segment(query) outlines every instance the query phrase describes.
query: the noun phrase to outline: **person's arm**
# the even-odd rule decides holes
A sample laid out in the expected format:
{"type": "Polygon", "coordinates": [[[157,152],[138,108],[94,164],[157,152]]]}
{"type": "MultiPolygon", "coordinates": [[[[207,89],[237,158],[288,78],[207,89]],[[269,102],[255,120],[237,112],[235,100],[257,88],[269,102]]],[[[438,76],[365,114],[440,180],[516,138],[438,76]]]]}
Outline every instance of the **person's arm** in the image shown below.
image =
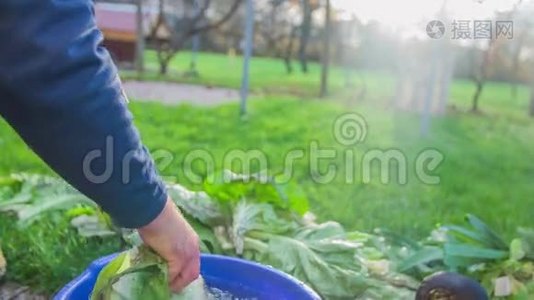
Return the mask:
{"type": "Polygon", "coordinates": [[[99,204],[120,226],[139,229],[144,240],[170,262],[175,261],[169,268],[177,269],[170,274],[174,281],[183,271],[188,276],[173,285],[176,290],[189,281],[198,271],[194,268],[183,270],[188,264],[198,265],[198,246],[196,236],[167,197],[165,188],[157,174],[152,160],[132,123],[132,117],[128,110],[116,69],[111,61],[109,53],[101,46],[102,35],[96,27],[91,0],[5,0],[0,2],[0,112],[31,148],[54,170],[77,189],[99,204]],[[170,224],[168,228],[161,226],[161,222],[170,224]]]}

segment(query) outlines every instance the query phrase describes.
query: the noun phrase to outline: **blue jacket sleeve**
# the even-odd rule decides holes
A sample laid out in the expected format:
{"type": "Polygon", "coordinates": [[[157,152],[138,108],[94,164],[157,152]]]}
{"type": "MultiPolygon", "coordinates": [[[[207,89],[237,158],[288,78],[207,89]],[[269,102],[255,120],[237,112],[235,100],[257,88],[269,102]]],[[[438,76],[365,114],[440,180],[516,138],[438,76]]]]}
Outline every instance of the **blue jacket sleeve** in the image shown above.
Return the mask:
{"type": "Polygon", "coordinates": [[[166,199],[166,192],[149,155],[132,123],[132,117],[126,106],[126,101],[116,69],[107,51],[101,46],[102,33],[96,28],[92,0],[1,0],[0,5],[0,113],[21,136],[30,147],[55,171],[80,191],[95,201],[122,226],[132,228],[140,227],[152,221],[162,210],[166,199]]]}

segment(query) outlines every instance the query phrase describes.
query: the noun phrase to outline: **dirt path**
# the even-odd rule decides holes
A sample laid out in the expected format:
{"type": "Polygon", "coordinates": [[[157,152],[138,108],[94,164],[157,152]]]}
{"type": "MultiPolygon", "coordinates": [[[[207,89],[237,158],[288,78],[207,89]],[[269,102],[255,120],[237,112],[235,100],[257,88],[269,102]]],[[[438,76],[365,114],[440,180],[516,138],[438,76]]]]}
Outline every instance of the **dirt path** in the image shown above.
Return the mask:
{"type": "Polygon", "coordinates": [[[175,104],[188,103],[201,106],[208,106],[235,101],[239,100],[239,93],[237,90],[215,87],[209,87],[187,84],[161,82],[147,81],[126,81],[122,83],[128,96],[131,100],[148,101],[155,101],[167,104],[175,104]]]}

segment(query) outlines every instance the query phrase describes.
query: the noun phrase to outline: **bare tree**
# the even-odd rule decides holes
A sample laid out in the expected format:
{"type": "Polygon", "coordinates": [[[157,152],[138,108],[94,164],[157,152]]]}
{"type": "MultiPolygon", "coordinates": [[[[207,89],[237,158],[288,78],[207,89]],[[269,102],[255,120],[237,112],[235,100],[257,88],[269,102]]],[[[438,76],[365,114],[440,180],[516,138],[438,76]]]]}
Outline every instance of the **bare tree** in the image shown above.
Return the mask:
{"type": "Polygon", "coordinates": [[[308,73],[307,55],[306,51],[310,39],[312,26],[312,14],[314,10],[312,5],[311,0],[301,0],[302,17],[302,21],[300,27],[300,39],[298,53],[300,63],[301,67],[301,71],[304,73],[308,73]]]}
{"type": "MultiPolygon", "coordinates": [[[[471,110],[476,113],[479,109],[479,101],[485,84],[489,76],[492,61],[496,59],[499,51],[502,46],[502,41],[498,39],[491,38],[488,43],[488,45],[483,53],[481,62],[479,66],[475,68],[473,75],[473,81],[475,82],[476,88],[475,92],[472,99],[472,106],[471,110]]],[[[513,7],[508,11],[501,14],[503,20],[511,20],[517,12],[521,4],[522,4],[522,0],[517,0],[513,7]]]]}
{"type": "Polygon", "coordinates": [[[520,80],[521,54],[524,49],[525,43],[529,34],[526,30],[522,30],[518,35],[517,41],[515,42],[514,47],[512,54],[510,68],[511,75],[512,79],[511,84],[511,94],[514,99],[518,98],[517,97],[518,85],[518,81],[520,80]]]}
{"type": "MultiPolygon", "coordinates": [[[[490,64],[492,60],[492,56],[495,50],[495,39],[490,39],[487,48],[483,51],[482,56],[480,63],[476,64],[476,58],[474,59],[475,63],[474,70],[472,74],[472,79],[475,84],[475,92],[472,99],[472,103],[471,112],[478,112],[479,108],[479,101],[490,72],[490,64]]],[[[476,48],[472,51],[474,56],[478,55],[476,48]]]]}
{"type": "Polygon", "coordinates": [[[136,30],[137,34],[136,45],[136,68],[138,77],[141,77],[144,71],[144,59],[145,39],[143,21],[143,0],[135,0],[136,8],[136,30]]]}
{"type": "Polygon", "coordinates": [[[330,46],[331,24],[331,0],[326,0],[325,15],[325,23],[323,37],[324,41],[323,42],[322,67],[321,78],[320,97],[324,97],[327,96],[328,92],[329,66],[330,68],[330,46]]]}
{"type": "Polygon", "coordinates": [[[289,0],[267,0],[262,2],[264,5],[258,5],[257,12],[257,17],[259,24],[257,32],[262,40],[267,55],[283,59],[287,73],[292,73],[293,69],[291,62],[291,58],[294,50],[298,32],[300,28],[300,23],[299,19],[301,16],[300,7],[296,6],[294,2],[289,0]]]}
{"type": "Polygon", "coordinates": [[[299,27],[300,37],[299,41],[298,56],[301,67],[301,71],[304,73],[308,73],[308,58],[307,49],[312,35],[313,23],[313,14],[320,6],[318,1],[314,0],[300,0],[301,8],[301,15],[302,13],[301,23],[299,27]]]}
{"type": "Polygon", "coordinates": [[[269,0],[261,6],[257,7],[256,15],[258,16],[259,24],[258,33],[264,42],[267,55],[278,57],[280,56],[280,51],[278,46],[283,39],[289,37],[286,28],[290,27],[290,22],[285,16],[283,9],[284,9],[285,0],[269,0]]]}
{"type": "Polygon", "coordinates": [[[288,39],[285,50],[283,54],[284,63],[286,67],[287,74],[291,74],[293,71],[292,63],[291,62],[294,45],[296,38],[298,27],[294,25],[291,29],[289,38],[288,39]]]}
{"type": "MultiPolygon", "coordinates": [[[[514,19],[514,30],[519,33],[515,35],[512,42],[510,70],[510,77],[513,79],[511,83],[511,92],[513,99],[517,98],[518,86],[523,82],[530,82],[532,92],[534,95],[534,62],[533,62],[526,58],[534,47],[534,41],[533,37],[534,23],[531,16],[534,11],[533,7],[528,7],[525,9],[517,9],[514,19]]],[[[534,97],[532,97],[530,106],[529,115],[534,116],[534,97]]]]}
{"type": "Polygon", "coordinates": [[[212,0],[205,0],[198,4],[198,8],[194,7],[195,3],[189,0],[181,0],[180,5],[173,5],[179,7],[183,12],[183,16],[179,17],[176,13],[169,15],[166,10],[165,0],[159,0],[157,21],[151,32],[151,38],[154,42],[157,50],[157,56],[160,67],[160,74],[165,75],[168,70],[168,66],[172,58],[183,48],[185,44],[192,36],[217,28],[226,22],[232,17],[239,7],[243,0],[233,0],[227,11],[214,21],[210,21],[207,15],[213,2],[212,0]],[[161,31],[165,31],[167,33],[162,37],[161,31]]]}

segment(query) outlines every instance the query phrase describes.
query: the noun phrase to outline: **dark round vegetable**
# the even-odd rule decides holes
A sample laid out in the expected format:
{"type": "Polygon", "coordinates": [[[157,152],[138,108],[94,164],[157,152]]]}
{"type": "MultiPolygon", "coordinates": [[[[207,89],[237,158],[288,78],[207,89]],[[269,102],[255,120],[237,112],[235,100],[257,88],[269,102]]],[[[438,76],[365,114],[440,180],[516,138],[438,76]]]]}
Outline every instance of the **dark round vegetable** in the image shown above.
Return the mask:
{"type": "Polygon", "coordinates": [[[418,290],[416,296],[416,300],[489,300],[488,296],[484,288],[476,281],[470,278],[454,273],[447,273],[438,273],[425,279],[418,290]]]}

